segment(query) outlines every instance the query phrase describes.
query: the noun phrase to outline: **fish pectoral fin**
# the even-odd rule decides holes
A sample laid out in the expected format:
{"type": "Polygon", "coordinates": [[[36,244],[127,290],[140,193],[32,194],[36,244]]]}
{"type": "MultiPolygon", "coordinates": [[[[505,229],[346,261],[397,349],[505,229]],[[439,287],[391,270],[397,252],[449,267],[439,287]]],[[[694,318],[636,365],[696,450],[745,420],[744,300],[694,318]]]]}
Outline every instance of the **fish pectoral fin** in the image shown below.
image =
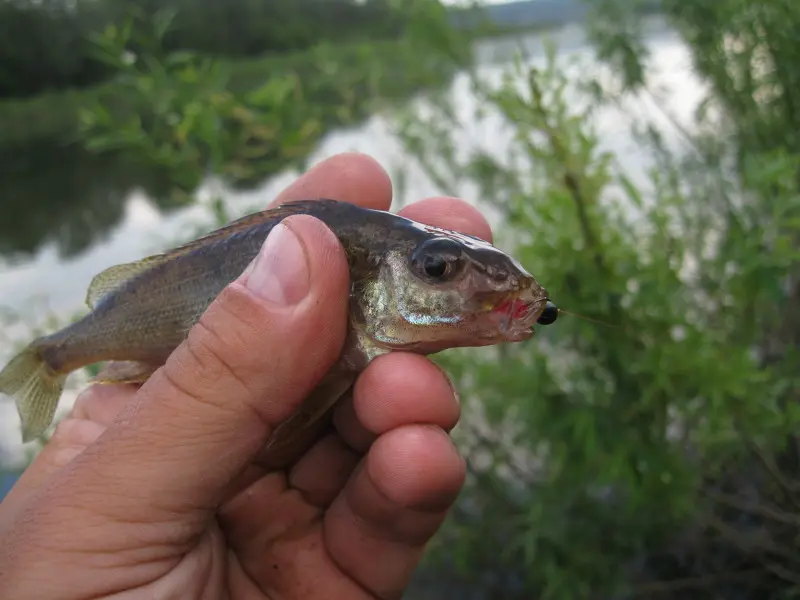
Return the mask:
{"type": "Polygon", "coordinates": [[[94,309],[105,296],[123,286],[126,282],[153,267],[166,262],[168,255],[154,255],[135,262],[121,264],[110,267],[96,275],[91,281],[87,291],[86,302],[89,308],[94,309]]]}
{"type": "Polygon", "coordinates": [[[268,463],[275,464],[281,463],[289,456],[313,440],[314,435],[320,431],[320,426],[324,423],[324,419],[335,404],[349,392],[355,379],[355,374],[333,372],[325,378],[311,393],[297,411],[275,428],[261,452],[262,459],[268,463]]]}
{"type": "Polygon", "coordinates": [[[113,361],[108,363],[104,369],[97,375],[91,379],[91,383],[104,384],[143,383],[149,379],[152,375],[161,365],[132,361],[113,361]]]}

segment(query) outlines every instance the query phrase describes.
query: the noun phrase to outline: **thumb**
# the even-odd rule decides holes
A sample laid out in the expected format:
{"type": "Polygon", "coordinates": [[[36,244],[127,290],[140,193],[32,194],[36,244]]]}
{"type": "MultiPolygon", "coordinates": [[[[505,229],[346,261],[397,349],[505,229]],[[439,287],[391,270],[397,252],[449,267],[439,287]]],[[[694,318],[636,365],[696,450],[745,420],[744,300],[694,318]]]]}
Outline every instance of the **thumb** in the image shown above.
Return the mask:
{"type": "Polygon", "coordinates": [[[293,412],[338,357],[345,335],[349,282],[346,258],[338,240],[320,221],[305,215],[284,220],[271,231],[257,258],[239,278],[222,291],[166,363],[139,391],[135,401],[99,440],[74,461],[68,480],[70,494],[80,494],[83,507],[101,502],[105,516],[118,511],[126,521],[145,522],[159,517],[151,511],[160,510],[165,518],[195,513],[201,519],[220,502],[225,489],[248,465],[276,426],[293,412]]]}

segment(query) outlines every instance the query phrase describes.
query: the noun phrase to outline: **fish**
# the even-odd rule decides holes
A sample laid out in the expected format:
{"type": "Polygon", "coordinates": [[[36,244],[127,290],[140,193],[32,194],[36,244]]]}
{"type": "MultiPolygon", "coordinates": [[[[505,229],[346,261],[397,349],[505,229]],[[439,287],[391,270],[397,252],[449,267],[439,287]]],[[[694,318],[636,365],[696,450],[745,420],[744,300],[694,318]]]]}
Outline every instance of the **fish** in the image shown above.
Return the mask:
{"type": "Polygon", "coordinates": [[[350,278],[347,336],[339,359],[295,412],[271,434],[262,456],[272,456],[277,464],[292,455],[292,447],[310,443],[334,405],[351,391],[354,381],[372,360],[389,352],[400,351],[429,355],[455,347],[475,347],[528,340],[534,333],[534,324],[551,324],[559,313],[544,287],[513,257],[481,238],[416,222],[396,214],[328,198],[288,202],[241,218],[188,243],[138,261],[112,266],[93,277],[86,295],[89,313],[58,331],[33,340],[0,371],[0,393],[13,397],[20,419],[23,444],[42,436],[52,423],[67,375],[79,368],[105,362],[108,366],[94,380],[98,383],[143,383],[164,364],[220,292],[240,275],[254,259],[272,228],[288,216],[305,214],[319,219],[336,235],[346,254],[350,278]]]}

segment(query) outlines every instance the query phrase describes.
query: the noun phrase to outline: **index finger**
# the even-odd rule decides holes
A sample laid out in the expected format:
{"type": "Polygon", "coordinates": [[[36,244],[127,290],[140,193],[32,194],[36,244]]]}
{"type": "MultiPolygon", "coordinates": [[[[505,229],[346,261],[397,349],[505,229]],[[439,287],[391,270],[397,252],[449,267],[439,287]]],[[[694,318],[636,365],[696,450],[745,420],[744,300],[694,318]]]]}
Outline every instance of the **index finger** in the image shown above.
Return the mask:
{"type": "Polygon", "coordinates": [[[388,210],[392,201],[392,184],[388,174],[379,163],[369,156],[358,153],[342,153],[321,161],[287,187],[270,203],[269,209],[286,202],[324,198],[344,201],[367,208],[382,210],[388,210]]]}

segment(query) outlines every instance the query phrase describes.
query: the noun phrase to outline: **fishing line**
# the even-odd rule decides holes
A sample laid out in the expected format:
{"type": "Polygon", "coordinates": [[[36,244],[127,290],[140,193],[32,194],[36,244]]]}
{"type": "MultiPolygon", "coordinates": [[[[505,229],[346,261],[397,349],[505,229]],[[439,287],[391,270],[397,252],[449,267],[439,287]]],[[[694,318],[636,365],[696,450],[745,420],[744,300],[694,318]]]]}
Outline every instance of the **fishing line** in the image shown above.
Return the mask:
{"type": "Polygon", "coordinates": [[[577,317],[577,318],[581,319],[601,325],[612,328],[619,328],[619,326],[608,323],[588,317],[576,313],[572,313],[568,311],[558,308],[559,314],[563,313],[564,314],[577,317]]]}

